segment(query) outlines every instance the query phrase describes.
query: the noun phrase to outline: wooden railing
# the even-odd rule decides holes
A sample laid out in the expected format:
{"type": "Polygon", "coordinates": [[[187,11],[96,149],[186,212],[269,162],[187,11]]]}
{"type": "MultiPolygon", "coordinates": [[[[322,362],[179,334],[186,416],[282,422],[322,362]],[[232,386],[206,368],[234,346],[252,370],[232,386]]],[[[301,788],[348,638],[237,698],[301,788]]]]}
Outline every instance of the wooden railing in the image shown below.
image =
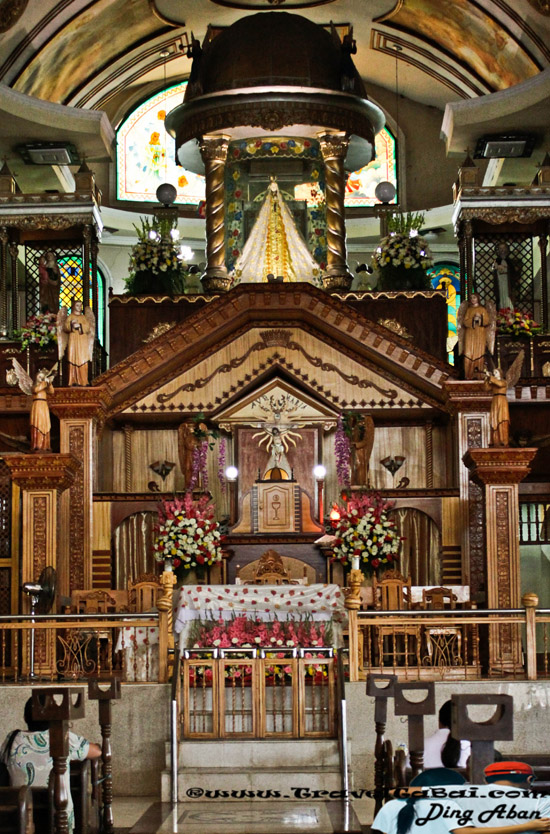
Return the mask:
{"type": "Polygon", "coordinates": [[[166,682],[168,678],[168,617],[166,611],[157,613],[143,614],[35,615],[0,616],[0,683],[30,683],[86,680],[90,678],[101,678],[119,674],[125,682],[166,682]]]}
{"type": "Polygon", "coordinates": [[[185,650],[181,663],[181,679],[178,687],[180,726],[180,737],[200,739],[213,738],[273,738],[336,737],[336,711],[335,686],[336,666],[332,649],[296,649],[273,652],[260,647],[257,649],[185,650]]]}
{"type": "Polygon", "coordinates": [[[364,680],[369,672],[393,673],[404,679],[458,680],[491,678],[536,680],[550,676],[550,609],[537,609],[538,599],[535,594],[525,594],[522,600],[523,608],[504,610],[463,610],[459,609],[440,611],[411,610],[407,611],[369,611],[349,610],[350,681],[364,680]]]}

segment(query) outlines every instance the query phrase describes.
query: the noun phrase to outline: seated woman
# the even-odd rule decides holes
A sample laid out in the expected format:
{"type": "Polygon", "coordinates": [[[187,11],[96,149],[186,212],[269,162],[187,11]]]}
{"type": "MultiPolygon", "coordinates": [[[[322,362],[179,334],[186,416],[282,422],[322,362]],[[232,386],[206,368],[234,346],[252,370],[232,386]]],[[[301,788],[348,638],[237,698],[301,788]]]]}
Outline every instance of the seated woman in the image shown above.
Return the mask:
{"type": "MultiPolygon", "coordinates": [[[[445,798],[424,798],[421,791],[405,798],[391,800],[381,807],[372,824],[371,830],[385,834],[447,834],[517,834],[530,831],[550,831],[550,818],[531,819],[527,822],[516,825],[477,828],[471,825],[472,813],[464,810],[453,800],[445,798]]],[[[445,768],[434,768],[423,772],[412,780],[411,787],[451,786],[466,785],[466,779],[455,771],[445,768]]]]}
{"type": "Polygon", "coordinates": [[[439,710],[439,729],[431,736],[425,740],[424,749],[424,765],[426,769],[442,767],[449,768],[465,768],[471,753],[471,745],[469,741],[455,739],[451,734],[451,701],[447,700],[439,710]]]}
{"type": "MultiPolygon", "coordinates": [[[[32,697],[27,700],[24,710],[24,719],[28,729],[19,731],[7,737],[0,750],[0,758],[7,766],[10,777],[10,782],[13,787],[28,785],[32,787],[47,787],[53,760],[50,755],[49,744],[49,722],[34,720],[32,716],[32,697]]],[[[101,754],[101,747],[74,733],[69,732],[69,759],[77,761],[100,758],[101,754]]],[[[70,788],[70,777],[68,763],[67,769],[63,777],[67,798],[68,831],[72,833],[74,826],[74,811],[70,788]]]]}

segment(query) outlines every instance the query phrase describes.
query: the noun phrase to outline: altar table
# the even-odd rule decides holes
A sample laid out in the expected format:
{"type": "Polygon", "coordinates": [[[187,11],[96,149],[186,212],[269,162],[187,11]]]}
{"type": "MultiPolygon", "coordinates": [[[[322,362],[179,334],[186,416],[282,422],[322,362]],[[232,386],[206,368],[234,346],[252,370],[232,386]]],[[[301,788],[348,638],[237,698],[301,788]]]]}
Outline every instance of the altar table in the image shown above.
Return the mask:
{"type": "Polygon", "coordinates": [[[159,631],[158,626],[144,627],[137,627],[129,625],[121,628],[114,650],[123,652],[123,659],[126,681],[158,681],[159,667],[159,631]]]}
{"type": "Polygon", "coordinates": [[[307,616],[317,621],[326,621],[332,619],[337,626],[347,619],[344,603],[344,595],[340,586],[334,585],[313,584],[308,586],[280,585],[256,585],[252,586],[214,585],[182,586],[177,602],[174,624],[174,632],[179,635],[180,651],[187,647],[190,622],[201,618],[230,620],[243,613],[255,620],[267,621],[276,619],[285,620],[307,616]]]}

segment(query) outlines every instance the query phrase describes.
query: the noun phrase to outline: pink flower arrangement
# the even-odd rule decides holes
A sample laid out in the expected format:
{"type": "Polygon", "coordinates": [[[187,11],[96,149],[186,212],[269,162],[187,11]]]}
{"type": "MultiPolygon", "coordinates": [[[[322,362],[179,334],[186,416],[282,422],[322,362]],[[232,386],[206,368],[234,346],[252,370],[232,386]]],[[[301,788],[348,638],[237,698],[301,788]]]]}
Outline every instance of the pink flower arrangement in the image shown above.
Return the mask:
{"type": "Polygon", "coordinates": [[[158,516],[158,523],[155,529],[156,537],[153,547],[155,559],[161,562],[171,558],[174,570],[179,578],[189,569],[194,568],[203,569],[222,559],[222,535],[218,523],[214,517],[214,508],[209,502],[208,496],[203,496],[197,501],[193,500],[191,493],[186,493],[183,499],[175,499],[171,501],[164,501],[159,505],[158,516]]]}
{"type": "Polygon", "coordinates": [[[20,339],[22,349],[26,349],[30,345],[36,344],[43,348],[57,341],[57,316],[53,313],[45,313],[31,316],[23,326],[22,329],[15,334],[16,338],[20,339]]]}
{"type": "Polygon", "coordinates": [[[333,544],[333,561],[339,561],[343,563],[351,563],[353,557],[359,557],[362,569],[372,572],[378,568],[397,561],[399,552],[401,539],[397,533],[395,520],[388,516],[388,512],[394,504],[384,501],[379,492],[353,494],[345,506],[337,508],[341,517],[332,521],[333,533],[336,538],[333,544]]]}
{"type": "Polygon", "coordinates": [[[516,336],[523,335],[531,336],[542,331],[542,327],[538,323],[531,318],[530,314],[519,311],[515,309],[504,308],[498,311],[497,318],[497,329],[500,334],[507,334],[516,336]]]}

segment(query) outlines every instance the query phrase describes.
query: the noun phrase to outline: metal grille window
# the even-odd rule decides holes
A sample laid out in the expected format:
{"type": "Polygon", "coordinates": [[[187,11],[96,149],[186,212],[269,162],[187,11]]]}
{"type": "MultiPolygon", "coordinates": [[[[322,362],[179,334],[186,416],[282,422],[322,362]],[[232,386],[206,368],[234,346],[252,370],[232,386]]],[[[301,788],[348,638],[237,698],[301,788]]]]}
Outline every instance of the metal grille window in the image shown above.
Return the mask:
{"type": "Polygon", "coordinates": [[[520,504],[520,544],[543,544],[550,543],[550,503],[534,502],[530,502],[520,504]]]}

